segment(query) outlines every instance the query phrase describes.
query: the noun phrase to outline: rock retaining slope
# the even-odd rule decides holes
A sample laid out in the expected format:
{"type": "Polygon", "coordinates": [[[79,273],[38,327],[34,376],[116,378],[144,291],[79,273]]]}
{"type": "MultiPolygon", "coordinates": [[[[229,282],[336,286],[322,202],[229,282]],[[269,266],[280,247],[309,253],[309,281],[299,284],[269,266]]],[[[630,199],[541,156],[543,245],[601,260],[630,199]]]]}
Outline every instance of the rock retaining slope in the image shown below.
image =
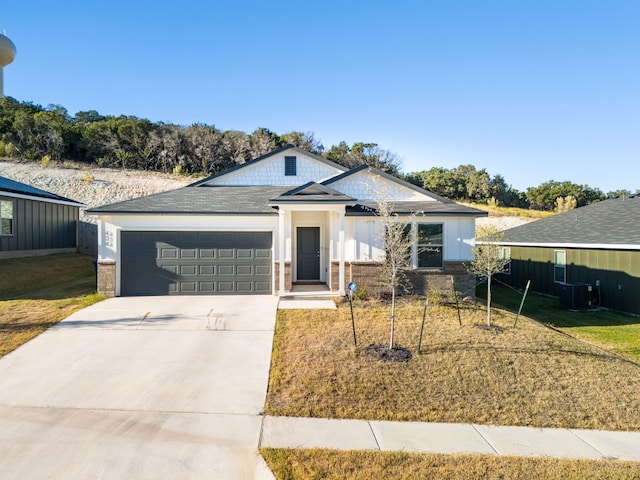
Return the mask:
{"type": "MultiPolygon", "coordinates": [[[[44,166],[35,162],[22,162],[6,160],[0,162],[0,175],[83,203],[90,208],[178,188],[192,183],[197,180],[193,178],[147,171],[125,170],[78,166],[77,164],[60,164],[44,166]]],[[[81,220],[94,223],[94,217],[84,215],[84,209],[81,209],[81,220]]]]}

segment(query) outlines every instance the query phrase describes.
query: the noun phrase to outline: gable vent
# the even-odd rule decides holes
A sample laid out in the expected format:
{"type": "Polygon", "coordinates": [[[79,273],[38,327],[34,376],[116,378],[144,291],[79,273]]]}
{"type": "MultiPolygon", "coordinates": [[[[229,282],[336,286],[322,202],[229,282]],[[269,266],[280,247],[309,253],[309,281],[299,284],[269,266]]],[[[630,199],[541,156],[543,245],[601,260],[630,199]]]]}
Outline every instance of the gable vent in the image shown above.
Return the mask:
{"type": "Polygon", "coordinates": [[[294,156],[285,156],[285,176],[296,176],[296,157],[294,156]]]}

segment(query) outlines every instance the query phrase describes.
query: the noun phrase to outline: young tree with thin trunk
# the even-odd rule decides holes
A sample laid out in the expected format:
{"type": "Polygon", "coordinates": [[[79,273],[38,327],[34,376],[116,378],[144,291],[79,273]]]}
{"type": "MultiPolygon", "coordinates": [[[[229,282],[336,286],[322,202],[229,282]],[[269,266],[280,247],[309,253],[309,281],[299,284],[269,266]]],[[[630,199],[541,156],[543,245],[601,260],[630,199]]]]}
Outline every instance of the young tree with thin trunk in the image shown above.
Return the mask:
{"type": "Polygon", "coordinates": [[[476,233],[476,243],[472,251],[476,258],[467,266],[469,271],[477,276],[482,277],[487,279],[487,325],[491,326],[491,282],[493,275],[502,272],[511,260],[503,254],[504,250],[500,243],[505,234],[496,226],[490,225],[479,228],[476,233]]]}
{"type": "Polygon", "coordinates": [[[392,296],[392,306],[390,322],[390,332],[389,349],[394,349],[395,314],[396,298],[398,288],[406,284],[407,279],[405,272],[411,268],[413,237],[412,226],[415,215],[399,217],[393,210],[393,206],[387,199],[383,191],[377,190],[376,194],[378,233],[378,238],[383,248],[383,252],[381,260],[382,269],[381,276],[383,284],[390,289],[392,296]]]}

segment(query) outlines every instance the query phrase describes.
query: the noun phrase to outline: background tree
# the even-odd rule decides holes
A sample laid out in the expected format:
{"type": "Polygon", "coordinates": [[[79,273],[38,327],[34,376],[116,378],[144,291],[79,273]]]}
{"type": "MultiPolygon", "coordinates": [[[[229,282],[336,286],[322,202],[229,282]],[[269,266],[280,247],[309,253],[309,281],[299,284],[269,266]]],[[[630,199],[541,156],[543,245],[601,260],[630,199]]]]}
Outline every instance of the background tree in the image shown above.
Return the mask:
{"type": "Polygon", "coordinates": [[[557,213],[562,213],[567,212],[576,208],[577,206],[577,201],[575,197],[571,195],[564,197],[558,197],[556,200],[556,207],[555,209],[557,213]]]}
{"type": "Polygon", "coordinates": [[[396,155],[389,151],[382,149],[375,143],[370,143],[356,142],[350,147],[343,141],[333,146],[323,155],[329,160],[349,168],[354,168],[363,165],[368,165],[393,175],[399,174],[400,161],[396,155]]]}
{"type": "Polygon", "coordinates": [[[505,234],[495,225],[490,225],[479,228],[476,234],[476,243],[472,251],[475,257],[468,266],[468,270],[477,276],[487,279],[487,325],[491,326],[491,282],[493,275],[502,272],[510,260],[503,255],[504,250],[499,244],[505,234]]]}
{"type": "Polygon", "coordinates": [[[320,154],[325,150],[320,140],[316,139],[313,132],[306,132],[306,133],[295,131],[283,134],[280,138],[281,145],[291,144],[292,145],[314,154],[320,154]]]}
{"type": "MultiPolygon", "coordinates": [[[[312,132],[291,131],[280,135],[262,127],[249,134],[241,131],[222,131],[211,125],[199,124],[186,127],[123,115],[102,115],[95,110],[79,111],[72,118],[63,106],[51,104],[46,107],[30,102],[22,102],[10,97],[1,97],[0,102],[0,156],[19,158],[38,161],[46,154],[53,159],[66,159],[104,167],[146,169],[170,172],[176,169],[188,174],[214,174],[232,166],[239,165],[287,144],[293,145],[349,168],[367,164],[393,175],[399,176],[434,193],[455,201],[465,201],[554,211],[556,198],[574,196],[579,207],[607,198],[599,189],[567,182],[550,181],[529,189],[524,193],[512,188],[500,174],[492,178],[485,169],[478,169],[472,165],[461,165],[452,169],[438,167],[402,175],[398,155],[372,142],[356,142],[350,145],[343,141],[326,149],[312,132]]],[[[608,197],[630,193],[625,190],[609,192],[608,197]]]]}
{"type": "Polygon", "coordinates": [[[536,187],[527,188],[526,196],[532,208],[539,210],[549,211],[553,211],[556,206],[555,202],[558,197],[563,197],[572,196],[576,198],[578,208],[579,207],[606,199],[604,193],[596,188],[592,188],[586,185],[580,185],[567,181],[562,182],[551,180],[541,184],[536,187]]]}
{"type": "Polygon", "coordinates": [[[627,197],[631,195],[632,194],[630,190],[626,189],[618,189],[620,190],[611,191],[607,192],[606,196],[608,199],[620,197],[627,197]]]}

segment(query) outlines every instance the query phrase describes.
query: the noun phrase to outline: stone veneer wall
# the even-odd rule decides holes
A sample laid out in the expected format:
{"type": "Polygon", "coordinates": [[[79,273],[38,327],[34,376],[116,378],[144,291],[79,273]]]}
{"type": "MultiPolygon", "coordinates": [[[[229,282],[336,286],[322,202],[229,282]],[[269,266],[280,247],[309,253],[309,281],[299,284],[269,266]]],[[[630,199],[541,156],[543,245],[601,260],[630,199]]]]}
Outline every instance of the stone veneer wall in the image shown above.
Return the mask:
{"type": "MultiPolygon", "coordinates": [[[[445,268],[441,270],[413,270],[407,275],[413,288],[411,293],[424,295],[430,290],[451,291],[451,277],[453,277],[456,290],[475,299],[475,276],[469,273],[462,262],[445,262],[445,268]]],[[[345,279],[346,283],[352,280],[356,282],[360,291],[365,291],[370,294],[386,293],[380,274],[381,268],[378,262],[345,262],[345,279]]],[[[339,262],[332,262],[332,283],[331,288],[333,292],[338,290],[338,284],[339,262]]]]}
{"type": "Polygon", "coordinates": [[[112,260],[99,260],[97,266],[97,293],[111,297],[115,297],[116,281],[116,263],[112,260]]]}
{"type": "MultiPolygon", "coordinates": [[[[291,262],[285,260],[285,292],[291,292],[292,288],[291,269],[291,262]]],[[[275,287],[276,295],[279,290],[279,275],[280,261],[275,261],[274,264],[274,275],[275,287]]]]}

